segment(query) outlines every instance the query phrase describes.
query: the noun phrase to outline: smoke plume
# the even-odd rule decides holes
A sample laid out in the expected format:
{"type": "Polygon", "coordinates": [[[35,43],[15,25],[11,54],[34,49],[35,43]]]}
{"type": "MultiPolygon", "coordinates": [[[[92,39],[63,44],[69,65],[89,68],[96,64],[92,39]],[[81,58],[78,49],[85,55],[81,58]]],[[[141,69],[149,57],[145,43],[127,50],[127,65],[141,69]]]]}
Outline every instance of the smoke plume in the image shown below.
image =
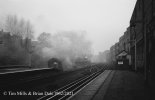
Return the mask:
{"type": "Polygon", "coordinates": [[[52,35],[48,33],[43,33],[38,37],[39,45],[41,47],[38,47],[40,51],[37,51],[40,56],[47,60],[51,58],[57,58],[61,60],[63,64],[63,69],[65,70],[72,69],[75,64],[75,62],[78,58],[82,58],[87,57],[89,59],[91,57],[92,53],[91,43],[90,41],[86,39],[86,34],[85,34],[82,32],[66,31],[62,31],[64,32],[59,32],[55,34],[52,35]]]}

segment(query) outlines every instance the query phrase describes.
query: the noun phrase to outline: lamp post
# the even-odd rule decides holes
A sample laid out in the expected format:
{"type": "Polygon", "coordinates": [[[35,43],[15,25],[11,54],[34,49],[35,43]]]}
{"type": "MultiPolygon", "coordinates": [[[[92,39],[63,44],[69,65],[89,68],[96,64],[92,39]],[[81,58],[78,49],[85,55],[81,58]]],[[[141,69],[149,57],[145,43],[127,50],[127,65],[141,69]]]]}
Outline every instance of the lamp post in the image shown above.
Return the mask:
{"type": "Polygon", "coordinates": [[[28,60],[29,64],[28,66],[31,68],[32,66],[32,56],[33,50],[31,49],[35,46],[32,46],[31,42],[32,42],[30,39],[26,38],[26,48],[28,55],[29,62],[28,60]]]}

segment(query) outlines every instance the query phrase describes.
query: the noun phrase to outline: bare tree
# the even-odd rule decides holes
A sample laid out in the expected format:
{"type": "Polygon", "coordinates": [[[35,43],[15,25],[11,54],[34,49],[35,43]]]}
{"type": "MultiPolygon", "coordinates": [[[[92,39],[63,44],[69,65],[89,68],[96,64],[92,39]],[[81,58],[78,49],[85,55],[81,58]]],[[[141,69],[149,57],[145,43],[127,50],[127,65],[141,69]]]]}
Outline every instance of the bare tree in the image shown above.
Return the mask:
{"type": "Polygon", "coordinates": [[[28,21],[26,21],[22,18],[21,20],[18,19],[16,15],[8,15],[6,18],[5,26],[5,30],[9,32],[10,32],[11,35],[15,35],[20,36],[23,38],[27,38],[32,39],[33,37],[33,33],[34,33],[33,29],[33,25],[28,21]]]}
{"type": "Polygon", "coordinates": [[[52,47],[51,42],[50,44],[51,40],[50,42],[51,36],[51,34],[50,33],[46,33],[45,32],[41,33],[38,37],[39,38],[37,38],[40,43],[40,45],[44,46],[45,47],[52,47]]]}
{"type": "Polygon", "coordinates": [[[2,18],[0,18],[0,31],[4,29],[4,23],[2,18]]]}
{"type": "Polygon", "coordinates": [[[11,33],[12,34],[17,34],[17,31],[16,33],[17,29],[16,30],[17,26],[17,16],[14,16],[8,15],[6,19],[5,26],[5,30],[11,33]]]}
{"type": "Polygon", "coordinates": [[[34,33],[32,24],[28,21],[27,21],[25,25],[25,35],[24,33],[25,37],[26,37],[30,39],[34,38],[33,37],[33,33],[34,33]]]}

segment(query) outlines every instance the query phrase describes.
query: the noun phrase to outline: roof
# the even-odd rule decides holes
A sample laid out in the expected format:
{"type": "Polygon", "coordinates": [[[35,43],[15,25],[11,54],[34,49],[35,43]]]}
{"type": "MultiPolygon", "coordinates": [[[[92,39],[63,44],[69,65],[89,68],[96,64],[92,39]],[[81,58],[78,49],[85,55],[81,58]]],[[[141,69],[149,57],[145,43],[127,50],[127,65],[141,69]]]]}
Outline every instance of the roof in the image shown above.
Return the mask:
{"type": "Polygon", "coordinates": [[[118,56],[126,56],[128,53],[124,50],[117,55],[118,56]]]}

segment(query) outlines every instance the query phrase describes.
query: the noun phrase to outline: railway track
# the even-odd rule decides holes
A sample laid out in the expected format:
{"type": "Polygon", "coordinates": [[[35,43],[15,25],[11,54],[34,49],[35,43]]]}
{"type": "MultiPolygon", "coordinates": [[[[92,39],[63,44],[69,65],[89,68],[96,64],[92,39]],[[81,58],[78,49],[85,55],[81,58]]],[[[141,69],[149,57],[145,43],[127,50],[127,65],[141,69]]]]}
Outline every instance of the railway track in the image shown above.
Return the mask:
{"type": "Polygon", "coordinates": [[[78,92],[84,87],[92,81],[103,72],[104,72],[104,69],[102,69],[90,75],[87,75],[67,85],[52,92],[50,93],[52,94],[47,94],[37,99],[38,100],[66,100],[70,98],[76,94],[78,92]]]}
{"type": "Polygon", "coordinates": [[[0,73],[0,88],[3,89],[9,90],[11,89],[15,90],[19,89],[23,90],[22,89],[26,90],[33,87],[35,86],[33,85],[37,86],[35,85],[37,82],[37,85],[41,85],[42,84],[40,83],[45,84],[43,83],[49,80],[50,81],[56,78],[57,77],[65,76],[70,75],[72,75],[74,73],[81,73],[81,76],[85,74],[88,75],[90,75],[90,73],[86,73],[88,72],[85,70],[89,70],[87,71],[90,72],[90,69],[92,69],[92,66],[85,68],[83,68],[75,70],[60,72],[58,72],[50,68],[34,69],[25,70],[19,71],[14,71],[10,72],[0,73]]]}

